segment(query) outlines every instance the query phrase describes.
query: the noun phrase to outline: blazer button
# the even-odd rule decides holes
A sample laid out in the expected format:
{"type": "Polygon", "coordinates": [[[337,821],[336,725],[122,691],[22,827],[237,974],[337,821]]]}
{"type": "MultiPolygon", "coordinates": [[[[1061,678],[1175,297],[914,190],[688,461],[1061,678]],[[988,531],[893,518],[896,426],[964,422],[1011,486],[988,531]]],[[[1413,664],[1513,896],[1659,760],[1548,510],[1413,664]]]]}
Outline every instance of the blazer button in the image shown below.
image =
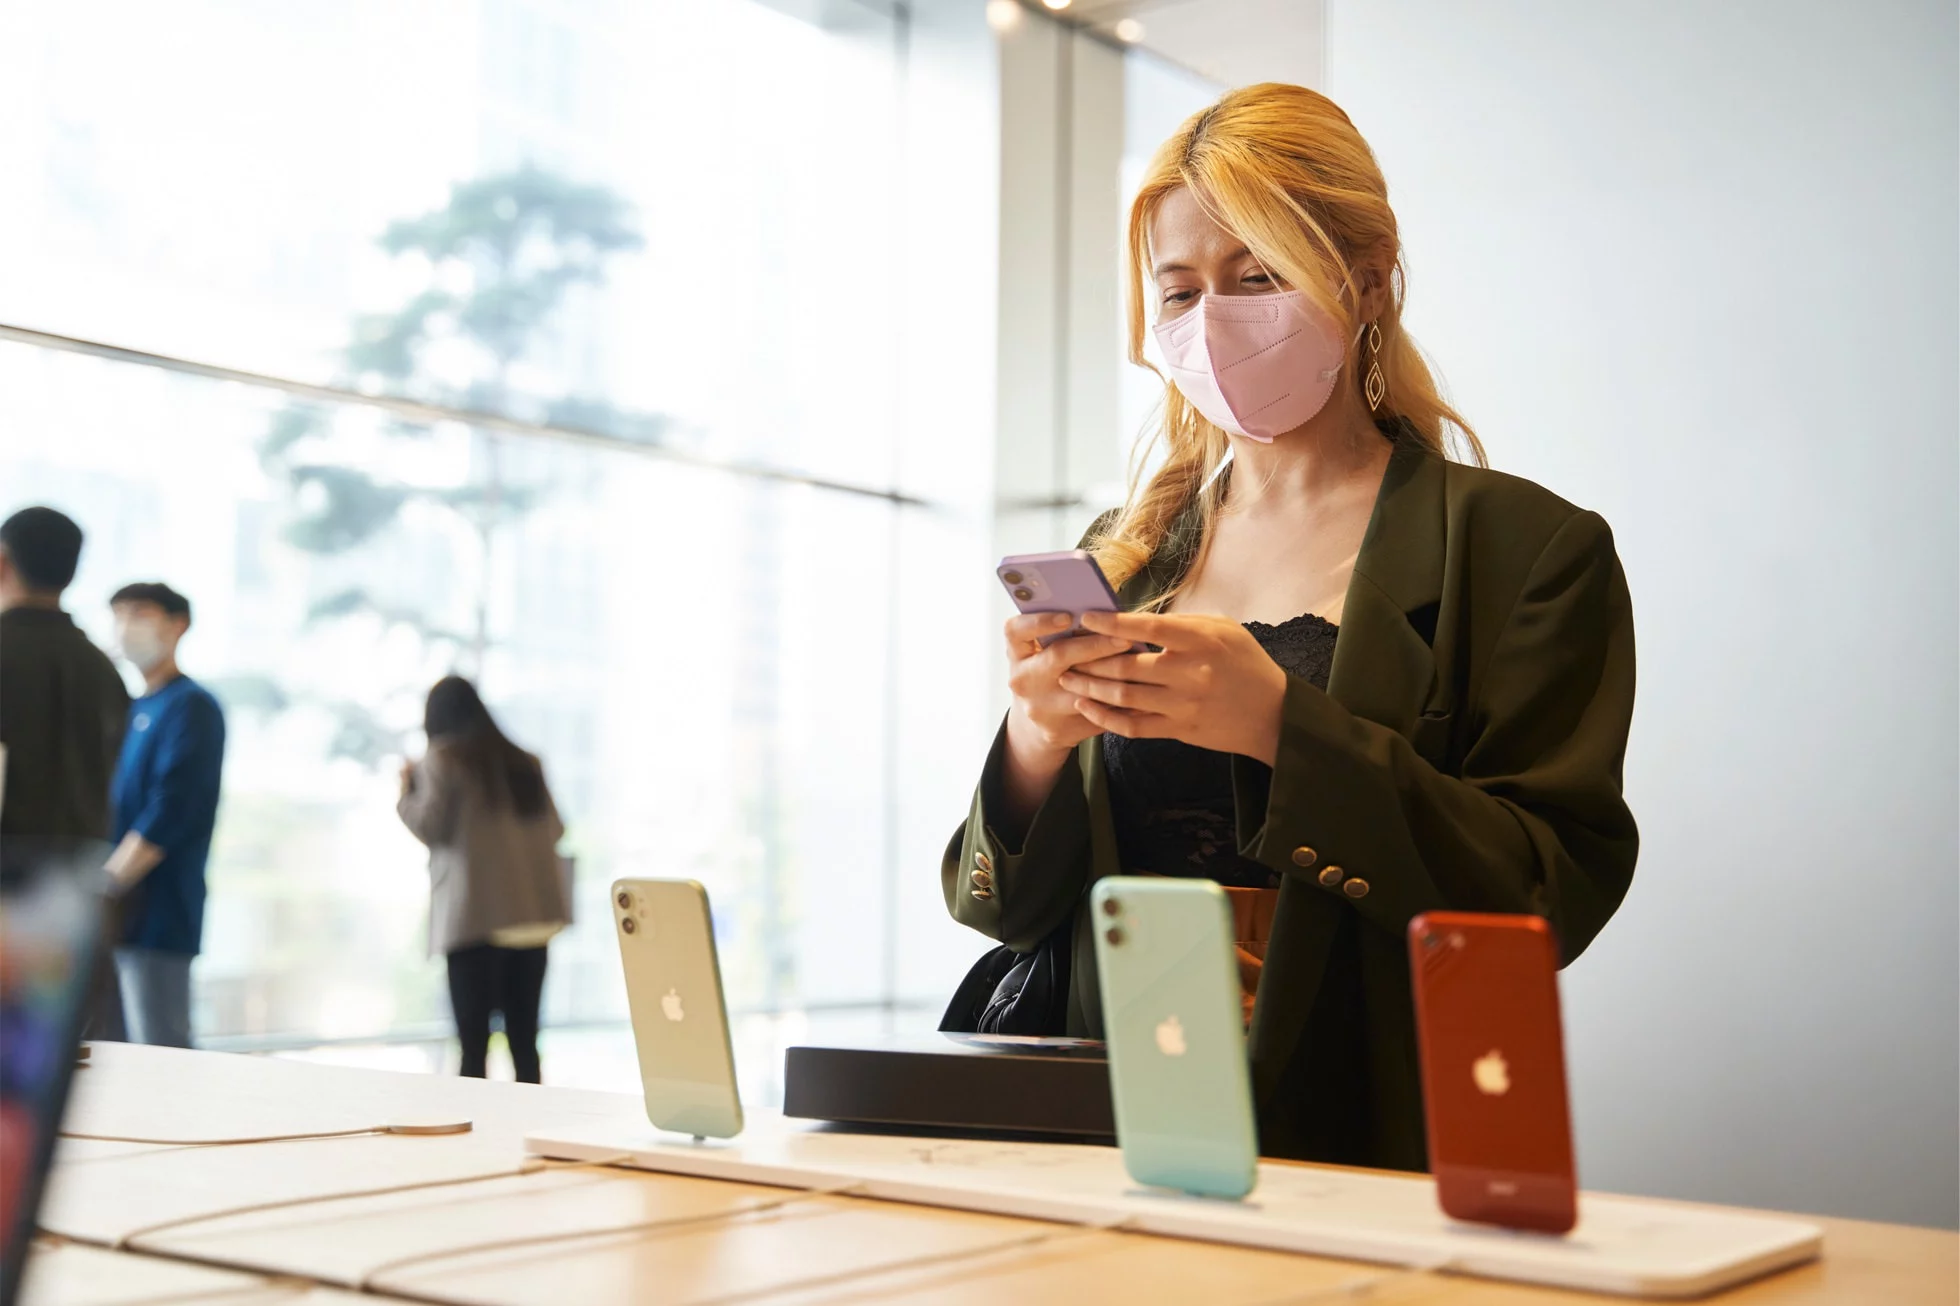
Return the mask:
{"type": "Polygon", "coordinates": [[[996,895],[989,889],[981,887],[977,887],[971,890],[971,897],[977,900],[986,901],[993,899],[996,895]]]}
{"type": "Polygon", "coordinates": [[[992,885],[991,877],[986,870],[976,870],[971,873],[970,878],[973,886],[980,889],[990,889],[992,885]]]}
{"type": "Polygon", "coordinates": [[[1316,851],[1308,846],[1302,845],[1295,848],[1291,854],[1291,858],[1295,865],[1302,868],[1312,867],[1318,859],[1316,851]]]}
{"type": "Polygon", "coordinates": [[[1337,865],[1330,865],[1322,870],[1317,878],[1320,885],[1330,889],[1340,886],[1344,877],[1344,869],[1337,865]]]}
{"type": "Polygon", "coordinates": [[[985,852],[980,852],[975,854],[975,864],[981,871],[989,872],[993,869],[993,865],[989,856],[985,852]]]}
{"type": "Polygon", "coordinates": [[[1365,897],[1371,888],[1366,880],[1358,877],[1346,879],[1342,886],[1343,892],[1352,899],[1359,899],[1365,897]]]}

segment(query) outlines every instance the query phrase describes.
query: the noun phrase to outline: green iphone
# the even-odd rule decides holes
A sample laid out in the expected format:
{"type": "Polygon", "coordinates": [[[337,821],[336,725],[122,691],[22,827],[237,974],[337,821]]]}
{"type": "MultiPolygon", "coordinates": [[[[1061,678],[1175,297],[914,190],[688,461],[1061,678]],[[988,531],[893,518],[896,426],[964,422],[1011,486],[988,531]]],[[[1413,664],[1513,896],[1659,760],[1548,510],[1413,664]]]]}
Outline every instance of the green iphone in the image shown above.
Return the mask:
{"type": "Polygon", "coordinates": [[[1243,1198],[1256,1184],[1257,1147],[1244,1038],[1240,984],[1227,896],[1213,880],[1108,876],[1095,884],[1091,897],[1117,1136],[1127,1171],[1137,1182],[1215,1197],[1243,1198]]]}

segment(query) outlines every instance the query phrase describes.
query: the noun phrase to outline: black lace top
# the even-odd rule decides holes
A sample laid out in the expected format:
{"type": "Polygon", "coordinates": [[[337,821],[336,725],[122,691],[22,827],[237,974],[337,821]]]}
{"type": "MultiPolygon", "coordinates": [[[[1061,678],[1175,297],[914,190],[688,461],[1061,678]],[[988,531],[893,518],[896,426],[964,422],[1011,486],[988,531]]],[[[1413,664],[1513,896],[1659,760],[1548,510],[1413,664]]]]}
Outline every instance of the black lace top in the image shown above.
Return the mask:
{"type": "MultiPolygon", "coordinates": [[[[1230,756],[1173,740],[1127,738],[1107,733],[1103,738],[1105,767],[1122,868],[1125,873],[1209,878],[1234,887],[1278,888],[1279,876],[1263,865],[1238,855],[1230,756]]],[[[1245,626],[1282,669],[1325,690],[1339,628],[1311,612],[1273,626],[1251,621],[1245,626]]],[[[1261,792],[1270,781],[1270,770],[1260,765],[1258,786],[1261,792]]]]}

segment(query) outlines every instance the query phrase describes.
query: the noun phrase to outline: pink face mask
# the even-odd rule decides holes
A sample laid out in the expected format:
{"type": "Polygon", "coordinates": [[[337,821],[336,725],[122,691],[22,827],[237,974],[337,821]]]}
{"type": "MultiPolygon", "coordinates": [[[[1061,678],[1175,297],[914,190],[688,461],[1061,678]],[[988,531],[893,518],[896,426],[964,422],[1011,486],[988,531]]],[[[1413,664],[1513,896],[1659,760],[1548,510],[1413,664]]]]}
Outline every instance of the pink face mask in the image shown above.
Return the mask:
{"type": "Polygon", "coordinates": [[[1153,330],[1179,392],[1208,420],[1229,432],[1266,443],[1309,420],[1326,405],[1346,357],[1338,328],[1304,292],[1292,291],[1258,295],[1203,295],[1194,307],[1153,330]]]}

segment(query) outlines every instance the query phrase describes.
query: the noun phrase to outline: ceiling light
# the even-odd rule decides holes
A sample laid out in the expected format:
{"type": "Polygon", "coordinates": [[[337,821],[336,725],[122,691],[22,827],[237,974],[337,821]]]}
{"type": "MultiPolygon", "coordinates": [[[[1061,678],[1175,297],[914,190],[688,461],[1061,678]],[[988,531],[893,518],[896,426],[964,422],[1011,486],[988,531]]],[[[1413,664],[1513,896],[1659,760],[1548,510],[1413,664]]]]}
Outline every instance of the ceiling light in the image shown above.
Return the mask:
{"type": "Polygon", "coordinates": [[[1069,6],[1072,0],[1043,0],[1044,5],[1049,9],[1055,11],[1066,10],[1069,6]]]}
{"type": "Polygon", "coordinates": [[[1004,33],[1016,30],[1022,19],[1022,9],[1017,0],[987,0],[985,7],[985,16],[988,24],[996,33],[1004,33]]]}
{"type": "Polygon", "coordinates": [[[1145,30],[1142,24],[1134,18],[1125,17],[1116,23],[1113,30],[1117,39],[1126,43],[1136,43],[1144,38],[1145,30]]]}

